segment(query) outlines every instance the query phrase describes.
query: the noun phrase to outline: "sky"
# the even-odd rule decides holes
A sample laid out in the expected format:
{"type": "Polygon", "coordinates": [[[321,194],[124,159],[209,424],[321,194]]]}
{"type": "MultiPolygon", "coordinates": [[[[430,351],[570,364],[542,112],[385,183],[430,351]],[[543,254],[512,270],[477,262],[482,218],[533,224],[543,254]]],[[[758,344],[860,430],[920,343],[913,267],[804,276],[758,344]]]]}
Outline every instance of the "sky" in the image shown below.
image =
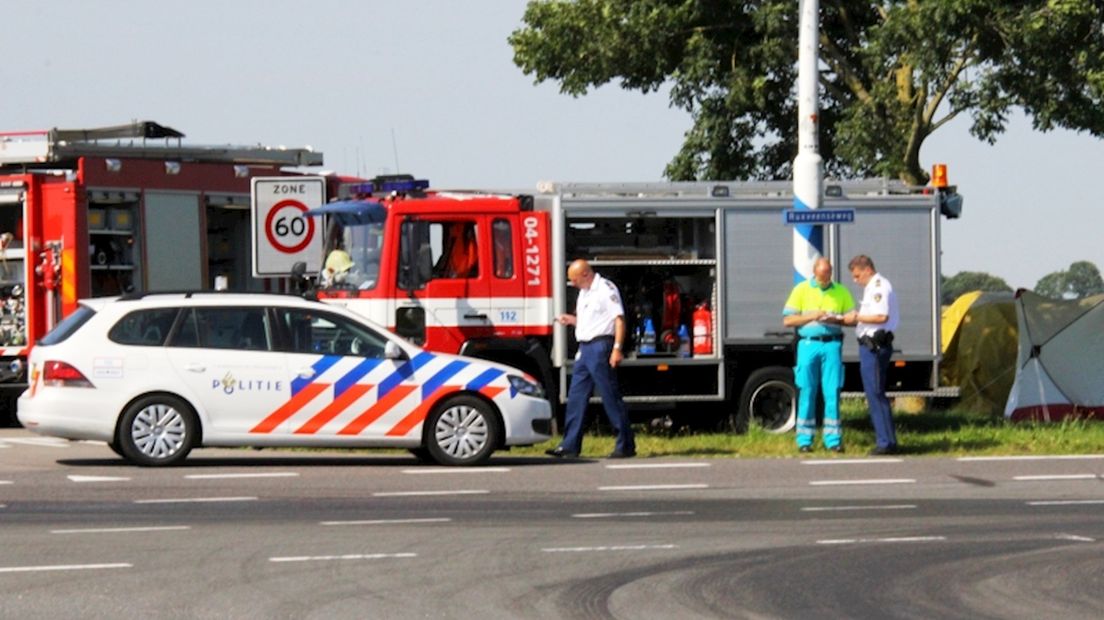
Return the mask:
{"type": "MultiPolygon", "coordinates": [[[[536,84],[513,64],[507,36],[520,26],[526,0],[316,0],[310,3],[281,0],[194,0],[174,3],[122,0],[28,2],[0,0],[4,18],[0,71],[0,131],[97,127],[149,119],[185,132],[187,143],[311,147],[324,153],[326,169],[345,174],[412,173],[440,187],[534,189],[538,181],[662,181],[662,170],[678,149],[691,122],[686,112],[671,108],[665,92],[644,95],[607,85],[577,99],[559,93],[557,83],[536,84]]],[[[965,197],[962,219],[943,222],[943,274],[980,270],[1003,278],[1013,287],[1032,288],[1040,277],[1086,259],[1104,269],[1103,194],[1088,182],[1104,178],[1104,140],[1066,131],[1034,133],[1027,118],[1017,114],[994,147],[970,137],[968,119],[957,119],[926,140],[920,156],[924,167],[946,162],[950,179],[965,197]]]]}

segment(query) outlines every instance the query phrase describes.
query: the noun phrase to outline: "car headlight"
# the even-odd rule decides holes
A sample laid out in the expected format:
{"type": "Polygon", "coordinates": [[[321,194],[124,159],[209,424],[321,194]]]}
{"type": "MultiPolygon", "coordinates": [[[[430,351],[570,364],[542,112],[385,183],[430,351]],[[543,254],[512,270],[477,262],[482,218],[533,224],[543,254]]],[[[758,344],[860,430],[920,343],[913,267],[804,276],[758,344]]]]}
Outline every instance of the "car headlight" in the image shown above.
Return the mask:
{"type": "Polygon", "coordinates": [[[512,388],[515,392],[538,398],[544,398],[545,394],[541,385],[524,377],[515,375],[508,375],[507,377],[512,388]]]}

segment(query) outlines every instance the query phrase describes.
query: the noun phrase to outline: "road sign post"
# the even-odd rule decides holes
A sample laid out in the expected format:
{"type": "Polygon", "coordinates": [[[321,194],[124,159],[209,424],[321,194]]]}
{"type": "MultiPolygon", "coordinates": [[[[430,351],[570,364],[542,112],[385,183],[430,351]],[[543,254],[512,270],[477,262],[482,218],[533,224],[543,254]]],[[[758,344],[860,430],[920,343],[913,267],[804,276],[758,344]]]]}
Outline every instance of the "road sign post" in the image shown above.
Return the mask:
{"type": "Polygon", "coordinates": [[[303,215],[308,210],[325,204],[325,179],[321,177],[256,177],[252,179],[251,204],[253,239],[253,277],[282,277],[291,275],[293,264],[305,261],[308,272],[318,272],[322,265],[322,234],[315,219],[303,215]]]}

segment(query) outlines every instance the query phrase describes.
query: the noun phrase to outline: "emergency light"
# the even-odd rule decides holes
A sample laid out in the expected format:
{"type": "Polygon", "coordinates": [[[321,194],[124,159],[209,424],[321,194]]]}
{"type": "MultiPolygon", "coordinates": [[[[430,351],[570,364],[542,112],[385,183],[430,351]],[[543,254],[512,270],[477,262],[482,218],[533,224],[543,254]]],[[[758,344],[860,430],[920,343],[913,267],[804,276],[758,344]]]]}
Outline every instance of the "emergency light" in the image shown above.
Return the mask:
{"type": "Polygon", "coordinates": [[[430,182],[425,179],[415,179],[410,175],[391,175],[377,177],[370,182],[351,185],[350,190],[355,194],[368,194],[397,192],[402,193],[423,190],[429,188],[430,182]]]}

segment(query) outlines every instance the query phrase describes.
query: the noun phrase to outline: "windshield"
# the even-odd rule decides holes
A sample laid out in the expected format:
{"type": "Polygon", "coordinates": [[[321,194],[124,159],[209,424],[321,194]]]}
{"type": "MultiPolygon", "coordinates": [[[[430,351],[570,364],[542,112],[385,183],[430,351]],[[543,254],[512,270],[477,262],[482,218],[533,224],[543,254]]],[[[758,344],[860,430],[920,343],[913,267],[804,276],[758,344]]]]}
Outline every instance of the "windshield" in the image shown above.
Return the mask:
{"type": "Polygon", "coordinates": [[[383,241],[383,223],[375,223],[348,225],[334,223],[327,238],[327,257],[321,275],[321,286],[325,288],[338,288],[366,290],[375,288],[379,275],[383,241]]]}

